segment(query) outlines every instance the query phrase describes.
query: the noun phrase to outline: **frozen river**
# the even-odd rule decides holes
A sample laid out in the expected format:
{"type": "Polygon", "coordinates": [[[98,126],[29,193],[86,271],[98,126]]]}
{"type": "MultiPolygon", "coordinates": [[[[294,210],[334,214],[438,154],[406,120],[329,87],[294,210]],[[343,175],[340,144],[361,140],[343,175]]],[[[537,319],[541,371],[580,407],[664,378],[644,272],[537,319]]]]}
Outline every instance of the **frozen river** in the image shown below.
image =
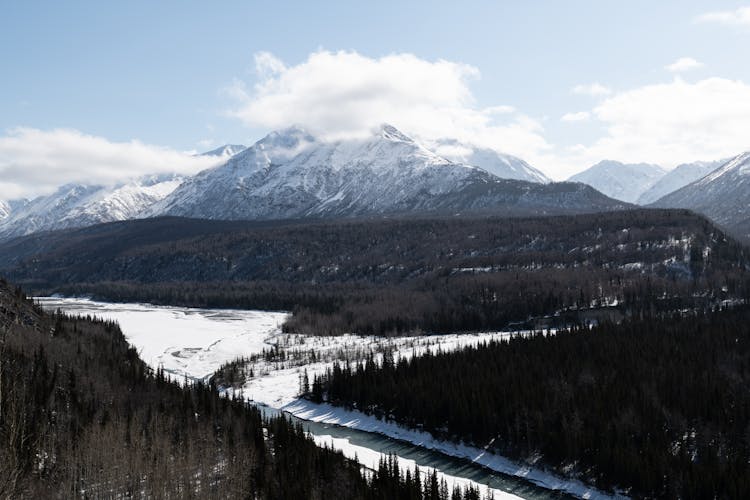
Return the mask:
{"type": "MultiPolygon", "coordinates": [[[[42,297],[37,299],[45,309],[81,315],[90,315],[117,321],[129,342],[137,348],[142,358],[153,368],[161,367],[177,379],[206,380],[223,364],[242,356],[247,357],[274,346],[303,345],[305,350],[313,349],[320,354],[316,363],[293,366],[267,366],[256,371],[256,376],[242,388],[243,396],[270,412],[283,412],[294,418],[300,418],[317,443],[331,445],[368,467],[375,467],[383,454],[394,453],[403,467],[419,466],[422,471],[436,470],[450,484],[474,484],[490,491],[498,498],[559,498],[567,496],[561,489],[578,497],[599,498],[605,496],[578,483],[565,481],[548,474],[483,453],[479,450],[436,442],[427,435],[380,422],[370,417],[320,405],[313,405],[297,398],[300,372],[307,370],[311,375],[326,369],[336,352],[375,349],[386,340],[369,337],[305,338],[281,334],[281,326],[288,313],[260,311],[201,309],[134,304],[109,303],[73,298],[42,297]]],[[[414,355],[425,349],[450,349],[508,334],[494,333],[475,336],[451,335],[388,340],[388,347],[406,355],[414,355]]]]}

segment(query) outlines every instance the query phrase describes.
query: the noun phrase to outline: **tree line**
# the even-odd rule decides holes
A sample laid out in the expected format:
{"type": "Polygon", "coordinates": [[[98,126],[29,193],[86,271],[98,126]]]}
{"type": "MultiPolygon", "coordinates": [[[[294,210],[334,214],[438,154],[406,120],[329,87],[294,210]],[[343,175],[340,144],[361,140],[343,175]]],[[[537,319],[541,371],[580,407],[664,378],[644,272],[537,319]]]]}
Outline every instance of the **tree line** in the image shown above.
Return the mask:
{"type": "Polygon", "coordinates": [[[0,245],[0,265],[36,293],[91,294],[101,299],[202,307],[252,308],[293,311],[285,331],[318,335],[349,333],[396,335],[407,333],[467,331],[536,326],[528,320],[547,315],[551,326],[588,318],[585,310],[605,307],[621,316],[636,316],[680,309],[708,308],[722,301],[750,296],[747,250],[703,218],[684,210],[634,210],[601,214],[533,218],[467,217],[463,218],[371,220],[265,224],[217,223],[214,228],[204,222],[179,219],[132,221],[61,233],[31,236],[0,245]]]}
{"type": "Polygon", "coordinates": [[[264,418],[258,410],[239,400],[220,397],[213,385],[198,382],[179,385],[169,380],[161,370],[152,371],[140,360],[134,347],[129,346],[115,323],[60,314],[49,315],[36,308],[19,290],[13,290],[0,280],[0,498],[194,498],[343,499],[434,498],[439,500],[478,498],[475,490],[448,491],[432,488],[429,479],[421,480],[419,487],[392,468],[363,472],[359,464],[330,449],[317,447],[301,426],[282,417],[264,418]]]}
{"type": "Polygon", "coordinates": [[[484,344],[452,353],[438,352],[401,360],[387,356],[379,363],[372,357],[361,363],[337,363],[327,373],[312,380],[307,396],[311,400],[344,406],[429,431],[439,438],[470,443],[521,460],[542,456],[541,463],[567,473],[581,475],[602,488],[620,487],[633,496],[684,498],[746,498],[750,491],[750,319],[750,308],[745,306],[732,310],[601,324],[592,328],[575,327],[552,334],[542,332],[484,344]]]}

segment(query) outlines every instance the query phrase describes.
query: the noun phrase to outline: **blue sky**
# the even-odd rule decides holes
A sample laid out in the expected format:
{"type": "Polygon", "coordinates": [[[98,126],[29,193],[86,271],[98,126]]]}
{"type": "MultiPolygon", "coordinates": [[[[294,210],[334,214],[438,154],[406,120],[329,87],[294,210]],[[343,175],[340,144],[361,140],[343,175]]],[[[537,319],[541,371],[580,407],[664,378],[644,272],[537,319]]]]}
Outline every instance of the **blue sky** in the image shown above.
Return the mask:
{"type": "MultiPolygon", "coordinates": [[[[709,159],[750,149],[741,137],[749,127],[750,67],[746,62],[750,40],[750,1],[684,1],[380,2],[0,2],[0,169],[55,161],[24,156],[28,140],[59,142],[48,136],[62,128],[98,143],[133,144],[178,152],[207,149],[222,143],[251,143],[275,126],[293,120],[322,133],[350,128],[367,109],[382,108],[385,95],[398,102],[377,116],[425,140],[448,134],[522,156],[552,176],[560,179],[603,158],[662,163],[669,167],[683,161],[709,159]],[[398,80],[413,65],[422,73],[404,77],[435,93],[404,117],[400,113],[414,95],[412,87],[382,89],[383,80],[398,80]],[[307,109],[347,100],[354,92],[359,97],[347,110],[352,119],[304,115],[307,109]],[[324,78],[331,78],[331,92],[326,101],[314,101],[321,86],[308,88],[299,79],[313,79],[325,87],[324,78]],[[452,117],[443,129],[426,127],[432,116],[452,117]],[[573,90],[596,83],[602,91],[594,96],[573,90]],[[654,114],[681,116],[652,127],[654,114]],[[342,82],[358,72],[369,75],[369,81],[342,82]],[[487,108],[502,109],[480,124],[487,108]],[[448,71],[434,87],[424,81],[448,71]],[[270,109],[283,97],[289,110],[270,109]],[[679,72],[665,68],[685,57],[679,72]],[[713,109],[681,114],[694,106],[713,109]],[[684,129],[695,130],[695,136],[682,137],[684,129]],[[454,66],[434,68],[441,60],[454,66]],[[634,137],[643,128],[649,137],[634,137]]],[[[5,190],[16,194],[28,189],[6,179],[5,190]]],[[[125,162],[110,168],[127,169],[125,162]]]]}

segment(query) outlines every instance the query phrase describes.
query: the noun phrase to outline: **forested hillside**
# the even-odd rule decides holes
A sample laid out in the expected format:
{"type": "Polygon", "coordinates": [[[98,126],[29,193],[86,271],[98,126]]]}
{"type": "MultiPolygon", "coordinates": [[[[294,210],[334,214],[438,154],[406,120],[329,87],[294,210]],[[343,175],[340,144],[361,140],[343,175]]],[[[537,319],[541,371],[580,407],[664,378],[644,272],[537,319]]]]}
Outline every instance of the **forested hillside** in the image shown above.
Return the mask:
{"type": "Polygon", "coordinates": [[[581,319],[581,310],[609,306],[607,314],[626,314],[710,306],[722,300],[747,296],[747,251],[704,218],[683,210],[633,210],[614,213],[535,218],[461,217],[434,219],[389,219],[329,222],[297,222],[275,223],[223,222],[170,218],[107,224],[81,230],[34,235],[0,245],[0,270],[36,293],[92,294],[105,299],[180,305],[294,310],[286,330],[317,334],[359,333],[392,334],[419,331],[462,331],[500,328],[535,317],[554,314],[581,319]]]}
{"type": "Polygon", "coordinates": [[[13,290],[4,281],[0,281],[0,498],[218,498],[310,499],[333,498],[387,499],[394,498],[478,498],[478,491],[452,492],[434,478],[422,477],[417,484],[412,473],[409,483],[392,468],[385,467],[364,478],[359,465],[328,449],[318,448],[302,430],[283,418],[263,419],[259,411],[239,401],[220,397],[214,388],[197,383],[182,387],[165,379],[164,373],[151,371],[139,358],[136,350],[128,345],[116,324],[85,318],[44,314],[26,299],[20,289],[13,290]]]}
{"type": "Polygon", "coordinates": [[[705,498],[747,498],[750,491],[750,311],[745,305],[735,310],[602,324],[592,329],[577,328],[551,335],[541,333],[454,352],[431,354],[398,361],[386,356],[382,363],[338,364],[325,375],[313,380],[307,398],[342,405],[430,431],[438,437],[465,441],[518,459],[536,459],[563,472],[595,480],[599,487],[623,487],[633,497],[705,498]]]}

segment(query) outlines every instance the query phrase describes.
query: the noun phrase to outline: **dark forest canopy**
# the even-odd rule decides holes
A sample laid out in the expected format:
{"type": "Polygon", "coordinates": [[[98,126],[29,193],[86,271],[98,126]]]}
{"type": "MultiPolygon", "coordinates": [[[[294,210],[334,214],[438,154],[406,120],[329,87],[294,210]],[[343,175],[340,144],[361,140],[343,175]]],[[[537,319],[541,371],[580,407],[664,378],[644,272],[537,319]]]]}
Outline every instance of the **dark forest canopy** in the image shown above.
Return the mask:
{"type": "Polygon", "coordinates": [[[595,480],[598,487],[623,487],[636,497],[707,498],[748,498],[750,491],[750,310],[745,306],[734,310],[659,319],[634,320],[549,334],[539,334],[486,344],[452,353],[435,353],[398,361],[386,356],[382,364],[370,359],[360,364],[336,364],[325,376],[315,378],[306,397],[393,419],[403,424],[426,429],[442,439],[461,440],[522,460],[541,455],[542,463],[595,480]]]}
{"type": "Polygon", "coordinates": [[[0,280],[0,498],[154,498],[373,499],[479,499],[478,490],[450,491],[433,475],[405,475],[386,460],[377,471],[364,476],[358,464],[329,449],[317,447],[301,428],[282,418],[263,419],[259,411],[241,401],[220,397],[213,386],[197,383],[182,387],[167,380],[161,371],[153,372],[140,360],[135,349],[128,345],[116,324],[92,319],[44,313],[27,300],[19,289],[13,290],[0,280]]]}
{"type": "Polygon", "coordinates": [[[471,217],[266,223],[208,221],[168,218],[106,224],[78,230],[35,235],[0,244],[0,265],[13,280],[37,293],[91,294],[102,299],[176,305],[293,310],[294,316],[285,327],[289,331],[314,334],[362,333],[391,334],[497,329],[535,317],[573,310],[576,321],[580,310],[618,303],[616,314],[639,314],[644,311],[707,307],[725,299],[747,295],[747,251],[704,218],[683,210],[643,210],[597,214],[529,218],[471,217]]]}

